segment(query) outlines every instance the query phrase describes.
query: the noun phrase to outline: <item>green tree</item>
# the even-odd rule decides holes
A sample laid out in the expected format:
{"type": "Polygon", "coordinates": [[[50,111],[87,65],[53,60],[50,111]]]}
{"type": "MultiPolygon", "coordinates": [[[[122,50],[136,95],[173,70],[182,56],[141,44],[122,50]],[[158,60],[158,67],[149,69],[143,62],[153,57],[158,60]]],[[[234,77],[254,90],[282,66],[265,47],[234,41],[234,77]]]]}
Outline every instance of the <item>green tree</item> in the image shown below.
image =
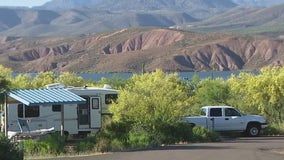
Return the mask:
{"type": "Polygon", "coordinates": [[[84,79],[82,77],[78,76],[75,73],[65,72],[63,73],[58,77],[56,81],[57,81],[65,85],[66,86],[76,86],[74,87],[84,86],[85,84],[84,79]]]}
{"type": "Polygon", "coordinates": [[[111,106],[110,110],[113,114],[114,120],[119,121],[130,121],[134,123],[145,127],[151,130],[154,130],[158,128],[163,124],[170,124],[177,123],[181,117],[188,115],[191,102],[191,100],[188,95],[188,88],[180,82],[180,80],[177,74],[164,74],[161,70],[157,70],[152,73],[146,73],[142,75],[134,75],[124,89],[120,90],[119,94],[118,103],[111,106]]]}
{"type": "Polygon", "coordinates": [[[9,68],[3,67],[5,66],[0,65],[0,76],[7,79],[11,78],[12,72],[13,71],[9,68]]]}
{"type": "Polygon", "coordinates": [[[249,92],[253,92],[255,94],[251,97],[253,101],[250,103],[253,105],[257,105],[260,112],[268,117],[272,121],[279,122],[283,122],[284,102],[284,78],[284,68],[282,67],[275,67],[271,68],[267,67],[269,68],[264,68],[261,70],[261,74],[255,77],[255,81],[248,84],[253,86],[248,86],[249,92]]]}
{"type": "MultiPolygon", "coordinates": [[[[9,90],[10,86],[10,81],[12,73],[12,70],[8,68],[3,67],[5,66],[0,65],[0,107],[2,103],[3,105],[4,100],[4,96],[3,92],[6,90],[9,90]]],[[[1,107],[0,110],[2,109],[1,107]]]]}
{"type": "Polygon", "coordinates": [[[31,84],[32,84],[33,88],[41,88],[48,84],[51,84],[56,82],[57,77],[55,73],[53,72],[40,72],[33,80],[31,84]]]}
{"type": "Polygon", "coordinates": [[[241,99],[246,103],[251,110],[257,111],[262,114],[265,115],[268,120],[275,122],[283,122],[284,104],[284,67],[268,67],[261,70],[259,75],[242,74],[237,77],[233,77],[228,80],[231,87],[232,92],[236,95],[236,98],[241,99]]]}
{"type": "Polygon", "coordinates": [[[254,90],[259,87],[256,85],[255,84],[255,75],[250,73],[243,73],[245,72],[241,73],[237,76],[231,76],[227,81],[230,87],[230,91],[232,98],[230,99],[230,103],[242,111],[246,113],[254,114],[258,114],[260,113],[259,110],[258,105],[254,104],[254,105],[251,103],[252,101],[251,97],[255,94],[253,90],[254,90]]]}
{"type": "Polygon", "coordinates": [[[229,99],[230,95],[230,90],[228,85],[227,82],[222,79],[216,79],[214,80],[210,79],[206,79],[201,81],[197,89],[196,90],[196,96],[198,100],[201,105],[222,105],[227,104],[227,100],[229,99]]]}
{"type": "Polygon", "coordinates": [[[32,83],[33,79],[32,78],[29,74],[20,74],[18,75],[14,78],[11,79],[11,88],[14,89],[29,89],[33,88],[32,83]]]}
{"type": "Polygon", "coordinates": [[[3,77],[1,75],[0,78],[0,93],[1,93],[7,89],[8,89],[9,85],[9,81],[3,77]]]}
{"type": "Polygon", "coordinates": [[[173,74],[165,75],[162,71],[158,70],[156,72],[144,74],[145,75],[134,75],[129,83],[126,88],[120,91],[120,95],[117,104],[111,106],[111,110],[114,114],[114,119],[118,120],[125,119],[130,119],[136,121],[140,123],[149,123],[154,122],[159,119],[171,122],[176,120],[176,117],[181,116],[187,111],[188,106],[188,98],[187,93],[184,86],[180,85],[180,81],[177,76],[177,74],[173,74]]]}
{"type": "Polygon", "coordinates": [[[105,84],[107,84],[114,88],[119,89],[124,88],[126,85],[128,81],[128,79],[122,78],[117,76],[113,76],[110,78],[104,78],[106,77],[100,78],[102,79],[95,84],[102,86],[105,84]]]}

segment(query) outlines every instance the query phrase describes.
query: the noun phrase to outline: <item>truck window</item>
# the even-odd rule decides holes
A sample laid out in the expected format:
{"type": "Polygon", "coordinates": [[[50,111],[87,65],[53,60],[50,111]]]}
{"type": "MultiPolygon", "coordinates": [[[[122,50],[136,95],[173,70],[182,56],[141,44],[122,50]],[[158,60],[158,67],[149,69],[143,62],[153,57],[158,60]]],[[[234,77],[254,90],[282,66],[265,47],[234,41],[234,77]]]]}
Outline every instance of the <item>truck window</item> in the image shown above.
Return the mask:
{"type": "Polygon", "coordinates": [[[201,117],[202,116],[206,116],[206,109],[204,108],[202,108],[200,112],[201,117]]]}
{"type": "Polygon", "coordinates": [[[105,97],[105,104],[110,104],[117,101],[118,95],[116,94],[106,94],[105,97]]]}
{"type": "Polygon", "coordinates": [[[210,116],[213,117],[218,117],[222,116],[222,109],[220,108],[211,108],[210,111],[210,116]]]}
{"type": "Polygon", "coordinates": [[[39,117],[39,106],[27,106],[22,104],[18,104],[18,117],[21,118],[28,118],[35,117],[39,117]]]}
{"type": "Polygon", "coordinates": [[[241,114],[239,112],[232,108],[225,108],[225,116],[241,116],[241,114]]]}

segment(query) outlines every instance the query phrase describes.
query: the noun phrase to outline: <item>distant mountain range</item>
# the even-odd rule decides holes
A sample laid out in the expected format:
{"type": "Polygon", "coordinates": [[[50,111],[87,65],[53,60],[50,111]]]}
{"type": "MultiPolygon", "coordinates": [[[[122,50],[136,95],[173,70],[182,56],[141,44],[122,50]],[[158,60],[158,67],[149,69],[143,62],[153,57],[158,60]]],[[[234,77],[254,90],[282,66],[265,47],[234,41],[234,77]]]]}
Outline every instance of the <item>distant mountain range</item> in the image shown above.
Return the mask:
{"type": "MultiPolygon", "coordinates": [[[[281,8],[275,11],[268,6],[269,13],[262,12],[260,8],[239,7],[236,3],[240,4],[262,6],[272,5],[280,3],[284,0],[233,0],[234,2],[230,0],[140,0],[53,0],[41,6],[33,8],[0,8],[0,35],[19,36],[74,36],[84,34],[97,33],[125,28],[140,27],[162,27],[181,26],[194,25],[201,30],[194,28],[195,31],[237,31],[242,32],[243,26],[255,26],[262,25],[262,18],[264,16],[277,23],[273,24],[279,26],[283,23],[279,20],[273,20],[279,17],[281,8]],[[248,18],[248,22],[243,22],[248,18]],[[267,15],[273,15],[269,18],[267,15]],[[254,11],[253,15],[249,14],[254,11]],[[254,21],[250,21],[251,17],[254,21]]],[[[265,28],[260,28],[266,32],[265,28]]],[[[249,30],[245,32],[251,32],[249,30]]]]}
{"type": "Polygon", "coordinates": [[[140,71],[142,65],[145,65],[145,69],[151,71],[160,68],[166,71],[220,70],[258,69],[264,66],[284,66],[284,50],[283,46],[284,32],[284,2],[277,0],[159,0],[54,0],[42,6],[33,8],[0,7],[0,64],[9,67],[18,72],[63,71],[128,72],[135,72],[140,71]],[[205,34],[195,32],[207,32],[205,34]]]}
{"type": "Polygon", "coordinates": [[[205,20],[193,23],[189,26],[185,26],[184,28],[192,31],[213,32],[232,32],[246,34],[258,34],[267,35],[275,37],[284,36],[284,4],[279,4],[281,5],[276,5],[271,7],[263,8],[257,8],[237,7],[224,13],[205,20]]]}
{"type": "Polygon", "coordinates": [[[243,6],[261,7],[266,7],[276,5],[283,3],[284,3],[284,0],[231,0],[235,3],[243,6]]]}
{"type": "Polygon", "coordinates": [[[203,1],[197,0],[155,0],[119,0],[53,0],[41,6],[36,8],[51,10],[73,9],[77,9],[81,7],[89,7],[91,6],[105,10],[126,10],[130,8],[131,10],[136,9],[140,10],[142,9],[147,10],[171,8],[180,9],[188,7],[187,5],[192,5],[194,8],[198,4],[202,4],[206,6],[212,5],[216,5],[216,8],[224,6],[219,4],[233,5],[232,3],[245,6],[260,7],[266,7],[279,4],[284,3],[284,0],[207,0],[203,1]]]}
{"type": "Polygon", "coordinates": [[[85,8],[92,8],[97,10],[116,11],[124,11],[135,10],[135,11],[139,10],[143,11],[164,10],[174,10],[190,12],[194,10],[214,9],[219,12],[219,10],[225,10],[232,7],[237,6],[232,1],[228,0],[53,0],[48,2],[42,6],[36,8],[39,9],[52,10],[61,10],[85,8]]]}
{"type": "Polygon", "coordinates": [[[101,32],[125,28],[136,27],[167,27],[179,24],[185,24],[198,21],[209,17],[213,15],[222,13],[236,6],[237,5],[227,0],[220,0],[216,1],[208,0],[154,0],[150,1],[142,0],[88,0],[53,0],[40,7],[32,9],[14,8],[0,8],[0,35],[21,36],[51,36],[56,35],[67,36],[101,32]]]}

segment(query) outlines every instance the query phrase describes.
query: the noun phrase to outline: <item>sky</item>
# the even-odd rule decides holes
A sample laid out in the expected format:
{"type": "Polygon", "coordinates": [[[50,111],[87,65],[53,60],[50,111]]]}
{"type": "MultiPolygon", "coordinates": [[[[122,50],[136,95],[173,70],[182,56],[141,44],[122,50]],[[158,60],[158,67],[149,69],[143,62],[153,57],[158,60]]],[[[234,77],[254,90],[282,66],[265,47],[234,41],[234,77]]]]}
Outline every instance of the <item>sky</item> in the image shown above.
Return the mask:
{"type": "Polygon", "coordinates": [[[50,0],[0,0],[0,6],[21,6],[30,7],[43,5],[45,3],[49,1],[52,1],[50,0]]]}

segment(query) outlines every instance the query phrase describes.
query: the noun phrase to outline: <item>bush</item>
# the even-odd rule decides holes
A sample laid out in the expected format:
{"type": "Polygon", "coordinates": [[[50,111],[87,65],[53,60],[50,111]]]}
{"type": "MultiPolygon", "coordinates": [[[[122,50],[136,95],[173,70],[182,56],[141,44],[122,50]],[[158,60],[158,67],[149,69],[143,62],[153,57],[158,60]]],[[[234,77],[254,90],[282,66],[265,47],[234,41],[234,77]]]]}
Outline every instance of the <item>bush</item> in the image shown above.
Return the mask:
{"type": "Polygon", "coordinates": [[[131,148],[143,148],[154,147],[158,146],[162,144],[173,144],[183,142],[189,142],[191,138],[192,132],[192,128],[190,124],[188,123],[176,123],[172,124],[164,123],[161,122],[159,126],[153,130],[149,129],[149,128],[137,125],[133,127],[129,134],[129,136],[128,143],[131,148]]]}
{"type": "Polygon", "coordinates": [[[104,137],[100,137],[97,142],[95,146],[95,150],[98,152],[102,152],[102,153],[106,152],[111,151],[111,140],[108,138],[104,137]]]}
{"type": "Polygon", "coordinates": [[[44,155],[53,154],[57,155],[61,153],[64,153],[64,149],[65,145],[66,137],[62,137],[59,132],[57,132],[45,137],[41,138],[41,139],[36,141],[34,140],[25,140],[24,143],[24,148],[25,154],[30,155],[44,155]]]}
{"type": "Polygon", "coordinates": [[[263,129],[261,134],[266,135],[284,135],[284,123],[271,123],[273,124],[269,124],[269,126],[267,128],[263,129]]]}
{"type": "Polygon", "coordinates": [[[18,160],[23,159],[22,155],[20,153],[19,149],[16,144],[16,143],[11,142],[6,136],[1,133],[0,134],[0,159],[3,160],[9,159],[10,160],[18,160]]]}
{"type": "Polygon", "coordinates": [[[158,143],[154,141],[153,135],[147,131],[142,126],[134,125],[128,135],[128,139],[127,143],[130,148],[134,149],[138,149],[151,147],[155,144],[158,143]]]}
{"type": "Polygon", "coordinates": [[[104,126],[104,127],[101,131],[96,134],[96,143],[95,147],[96,151],[103,152],[105,152],[113,150],[120,150],[126,146],[128,137],[128,133],[131,127],[131,123],[121,122],[111,122],[104,126]]]}
{"type": "Polygon", "coordinates": [[[84,152],[88,152],[93,150],[95,145],[94,143],[86,141],[82,141],[78,143],[77,142],[75,146],[75,150],[77,153],[84,152]]]}
{"type": "Polygon", "coordinates": [[[216,132],[209,130],[208,130],[205,128],[201,126],[195,126],[197,127],[193,127],[192,134],[192,141],[195,142],[214,142],[221,141],[220,135],[216,132]]]}
{"type": "Polygon", "coordinates": [[[95,142],[96,144],[97,140],[96,134],[88,134],[87,137],[78,143],[76,143],[75,147],[75,151],[78,153],[81,152],[86,152],[93,151],[95,147],[95,142]]]}
{"type": "Polygon", "coordinates": [[[126,142],[128,137],[127,137],[129,132],[131,129],[132,123],[130,122],[112,122],[108,125],[107,125],[103,131],[105,135],[106,136],[110,138],[111,139],[115,139],[115,138],[119,139],[123,142],[126,142]]]}
{"type": "Polygon", "coordinates": [[[178,122],[178,123],[171,124],[167,124],[161,125],[161,128],[159,128],[159,131],[162,136],[161,143],[164,144],[172,144],[182,142],[189,142],[191,138],[192,134],[192,128],[191,124],[187,123],[178,122]]]}
{"type": "Polygon", "coordinates": [[[112,140],[110,145],[111,147],[111,151],[121,151],[125,149],[125,142],[123,142],[120,140],[116,138],[112,140]]]}

